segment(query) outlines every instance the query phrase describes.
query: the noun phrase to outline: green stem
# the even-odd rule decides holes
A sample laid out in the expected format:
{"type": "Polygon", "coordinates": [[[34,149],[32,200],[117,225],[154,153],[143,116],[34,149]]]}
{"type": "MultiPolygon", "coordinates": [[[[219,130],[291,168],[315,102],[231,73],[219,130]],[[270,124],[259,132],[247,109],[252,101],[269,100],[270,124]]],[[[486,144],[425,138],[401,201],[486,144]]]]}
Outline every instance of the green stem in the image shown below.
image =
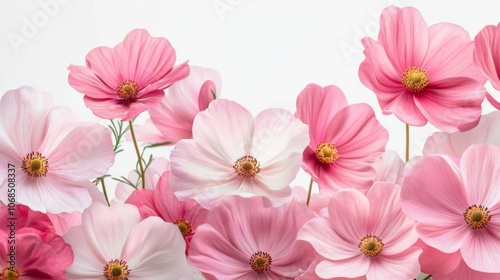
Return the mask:
{"type": "Polygon", "coordinates": [[[429,275],[424,278],[423,279],[423,280],[427,280],[431,279],[432,275],[429,275]]]}
{"type": "Polygon", "coordinates": [[[409,140],[410,136],[409,134],[410,132],[409,126],[410,125],[406,124],[406,149],[405,158],[405,162],[408,162],[409,160],[409,146],[410,138],[409,140]]]}
{"type": "Polygon", "coordinates": [[[310,199],[312,191],[313,179],[311,178],[309,186],[308,194],[306,202],[306,205],[309,206],[310,199]]]}
{"type": "Polygon", "coordinates": [[[104,177],[100,177],[99,180],[101,182],[103,190],[103,193],[105,197],[106,201],[108,205],[109,208],[110,206],[110,204],[106,189],[104,181],[104,177]]]}
{"type": "Polygon", "coordinates": [[[138,160],[139,165],[140,169],[140,173],[142,184],[142,189],[145,189],[145,174],[142,162],[142,158],[140,154],[138,145],[136,140],[135,133],[134,133],[132,121],[129,121],[129,126],[135,149],[138,160]]]}

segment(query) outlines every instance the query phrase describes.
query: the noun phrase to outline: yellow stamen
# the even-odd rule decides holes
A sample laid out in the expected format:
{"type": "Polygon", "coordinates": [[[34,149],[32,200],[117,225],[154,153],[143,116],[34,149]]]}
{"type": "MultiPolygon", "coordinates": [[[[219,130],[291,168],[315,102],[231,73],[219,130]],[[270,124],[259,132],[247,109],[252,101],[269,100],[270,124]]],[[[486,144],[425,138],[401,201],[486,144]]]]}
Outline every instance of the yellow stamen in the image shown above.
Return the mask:
{"type": "Polygon", "coordinates": [[[384,245],[382,241],[379,237],[371,235],[367,235],[359,242],[358,247],[365,256],[369,257],[373,257],[378,255],[379,254],[383,251],[383,247],[384,245]]]}
{"type": "Polygon", "coordinates": [[[38,152],[31,152],[26,155],[23,159],[21,168],[28,176],[38,178],[36,177],[46,176],[48,169],[49,165],[48,164],[48,160],[38,152]]]}
{"type": "Polygon", "coordinates": [[[408,67],[404,72],[402,78],[402,83],[406,88],[408,90],[415,93],[423,91],[429,83],[429,76],[426,71],[420,68],[414,67],[408,67]]]}
{"type": "Polygon", "coordinates": [[[464,213],[463,212],[464,219],[468,226],[473,229],[481,229],[485,227],[491,219],[488,208],[480,205],[479,206],[475,205],[471,205],[473,206],[468,207],[464,213]]]}
{"type": "Polygon", "coordinates": [[[339,154],[337,149],[336,148],[335,144],[327,142],[321,142],[321,143],[317,145],[315,153],[318,160],[319,161],[324,164],[330,164],[337,160],[339,158],[339,154]]]}
{"type": "Polygon", "coordinates": [[[128,267],[127,263],[125,261],[116,259],[110,261],[104,266],[103,271],[103,275],[105,279],[106,280],[127,280],[129,279],[129,275],[131,271],[128,267]]]}
{"type": "Polygon", "coordinates": [[[256,274],[261,274],[271,269],[270,265],[271,265],[272,261],[272,257],[267,253],[262,251],[258,251],[252,255],[250,259],[249,264],[250,264],[252,269],[258,273],[256,274]]]}
{"type": "Polygon", "coordinates": [[[126,80],[121,82],[120,82],[116,89],[118,96],[122,98],[122,99],[129,100],[134,98],[137,96],[139,87],[137,83],[134,81],[130,80],[126,80]]]}
{"type": "Polygon", "coordinates": [[[246,178],[250,178],[253,177],[260,172],[260,164],[254,157],[250,156],[243,156],[234,163],[233,168],[238,175],[238,176],[242,176],[246,178]]]}

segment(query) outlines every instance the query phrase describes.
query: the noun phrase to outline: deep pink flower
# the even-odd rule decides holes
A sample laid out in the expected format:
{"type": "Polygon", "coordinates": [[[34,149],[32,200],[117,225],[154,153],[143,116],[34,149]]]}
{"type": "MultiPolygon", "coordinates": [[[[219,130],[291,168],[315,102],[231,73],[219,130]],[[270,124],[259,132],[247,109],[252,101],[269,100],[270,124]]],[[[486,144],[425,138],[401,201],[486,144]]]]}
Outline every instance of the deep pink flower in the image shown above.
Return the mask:
{"type": "Polygon", "coordinates": [[[188,259],[190,264],[204,273],[207,279],[293,279],[306,270],[314,258],[314,251],[310,245],[305,242],[296,240],[298,230],[309,220],[315,217],[315,213],[305,207],[305,203],[291,202],[278,207],[266,206],[262,197],[244,198],[237,196],[231,196],[223,199],[211,210],[205,224],[201,225],[192,240],[188,259]]]}
{"type": "Polygon", "coordinates": [[[182,200],[193,198],[205,207],[209,207],[217,197],[230,194],[247,193],[272,197],[281,197],[290,194],[290,189],[288,185],[295,177],[300,167],[303,150],[309,141],[307,126],[287,111],[279,109],[269,109],[262,112],[254,118],[247,110],[240,105],[232,101],[221,99],[211,101],[208,109],[198,114],[193,122],[193,139],[185,139],[178,142],[171,154],[170,158],[172,175],[168,178],[176,196],[182,200]]]}
{"type": "MultiPolygon", "coordinates": [[[[104,175],[114,162],[114,153],[110,133],[105,127],[92,123],[78,121],[77,117],[67,107],[54,107],[51,96],[29,87],[24,87],[6,92],[0,102],[0,136],[0,164],[5,167],[0,170],[0,192],[6,194],[9,180],[15,181],[16,188],[16,201],[38,211],[55,213],[81,211],[90,205],[92,201],[88,189],[96,187],[88,180],[104,175]],[[8,163],[16,167],[8,170],[8,163]]],[[[1,195],[1,199],[4,203],[8,203],[8,195],[1,195]]]]}
{"type": "Polygon", "coordinates": [[[403,180],[401,198],[403,211],[411,218],[417,221],[416,229],[423,241],[427,244],[445,253],[453,253],[459,250],[466,264],[474,270],[485,272],[496,273],[500,272],[500,187],[500,165],[497,161],[500,157],[500,147],[487,144],[470,146],[463,154],[458,165],[447,157],[439,155],[433,155],[422,158],[407,172],[403,180]]]}
{"type": "Polygon", "coordinates": [[[409,125],[422,126],[429,122],[440,129],[449,133],[471,129],[476,125],[481,114],[481,103],[485,95],[484,80],[476,70],[473,64],[473,52],[474,44],[465,30],[457,25],[446,23],[440,23],[428,27],[417,9],[410,7],[400,9],[396,7],[388,7],[382,13],[380,20],[380,31],[377,42],[369,38],[364,38],[362,42],[364,46],[366,59],[360,65],[359,76],[362,83],[375,92],[383,113],[396,115],[400,120],[409,125]]]}
{"type": "Polygon", "coordinates": [[[148,110],[150,117],[144,124],[136,127],[137,140],[154,143],[169,142],[174,144],[180,140],[192,138],[192,127],[195,116],[201,111],[206,109],[211,101],[219,97],[221,86],[221,79],[219,74],[216,70],[212,69],[195,66],[191,66],[189,76],[182,80],[173,84],[168,90],[168,94],[162,99],[161,103],[148,110]]]}
{"type": "Polygon", "coordinates": [[[356,104],[348,106],[344,95],[340,89],[333,85],[323,88],[314,84],[309,84],[300,94],[297,99],[297,111],[295,115],[309,126],[310,144],[303,152],[303,168],[317,182],[322,193],[332,193],[343,188],[355,188],[365,192],[372,185],[376,175],[372,164],[380,158],[388,140],[388,133],[378,122],[372,109],[368,104],[356,104]]]}
{"type": "Polygon", "coordinates": [[[189,67],[186,62],[175,67],[176,53],[167,39],[160,37],[151,37],[147,31],[142,29],[131,30],[122,42],[113,48],[105,47],[98,47],[89,52],[86,58],[86,66],[80,66],[72,65],[68,67],[70,71],[68,79],[70,85],[75,89],[85,95],[84,100],[85,104],[96,116],[107,119],[119,118],[123,121],[128,121],[160,102],[164,95],[164,90],[175,82],[189,76],[189,67]]]}
{"type": "Polygon", "coordinates": [[[188,264],[184,253],[185,245],[177,226],[165,222],[157,217],[150,217],[141,221],[139,211],[135,206],[127,204],[113,205],[109,208],[102,203],[95,203],[84,211],[81,226],[74,227],[63,237],[73,248],[75,259],[73,264],[65,271],[69,279],[100,279],[104,278],[109,279],[145,279],[152,280],[175,279],[193,279],[193,270],[188,264]]]}
{"type": "Polygon", "coordinates": [[[200,206],[199,203],[192,199],[181,201],[175,196],[169,184],[168,179],[171,171],[167,171],[161,176],[155,189],[137,190],[133,192],[131,196],[127,199],[126,203],[132,204],[139,208],[142,219],[152,216],[157,216],[168,222],[176,224],[181,232],[186,242],[186,253],[188,252],[190,242],[198,227],[205,222],[208,210],[200,206]]]}
{"type": "Polygon", "coordinates": [[[481,144],[485,143],[500,146],[500,134],[497,132],[500,131],[500,111],[496,111],[482,116],[477,126],[468,131],[449,134],[441,132],[436,132],[427,139],[423,151],[423,156],[434,154],[443,154],[454,157],[460,158],[467,148],[474,144],[481,144]]]}
{"type": "Polygon", "coordinates": [[[65,242],[59,235],[55,234],[54,227],[46,214],[36,211],[31,210],[25,205],[18,204],[13,208],[7,205],[0,207],[0,219],[4,221],[0,228],[0,268],[2,271],[0,275],[0,279],[67,279],[64,275],[64,271],[73,261],[73,253],[70,245],[65,242]],[[11,246],[15,247],[15,256],[11,257],[11,246]],[[12,277],[17,273],[19,278],[12,277]],[[13,266],[16,268],[8,269],[13,266]],[[7,277],[11,274],[11,278],[7,277]]]}
{"type": "MultiPolygon", "coordinates": [[[[500,90],[500,22],[497,26],[491,25],[485,26],[476,36],[474,40],[475,45],[473,59],[474,57],[474,62],[477,68],[485,78],[489,80],[495,89],[500,90]]],[[[488,100],[495,108],[500,110],[500,102],[496,100],[487,92],[486,97],[488,100]]]]}
{"type": "Polygon", "coordinates": [[[417,276],[421,270],[417,260],[422,250],[411,246],[419,239],[414,229],[414,222],[408,219],[401,210],[399,201],[400,191],[400,186],[393,183],[376,182],[365,196],[358,191],[349,189],[339,191],[332,196],[329,206],[329,218],[322,217],[314,219],[305,224],[298,234],[298,239],[311,243],[316,251],[326,259],[317,264],[315,272],[321,278],[347,277],[352,278],[366,276],[367,279],[411,279],[417,276]]]}
{"type": "Polygon", "coordinates": [[[8,243],[8,233],[0,230],[0,269],[2,269],[1,279],[38,280],[65,280],[66,278],[64,271],[73,261],[73,255],[71,247],[66,243],[62,237],[54,234],[42,237],[34,233],[20,233],[15,236],[16,245],[8,243]],[[10,247],[15,245],[15,267],[12,267],[12,260],[8,254],[12,254],[10,247]]]}

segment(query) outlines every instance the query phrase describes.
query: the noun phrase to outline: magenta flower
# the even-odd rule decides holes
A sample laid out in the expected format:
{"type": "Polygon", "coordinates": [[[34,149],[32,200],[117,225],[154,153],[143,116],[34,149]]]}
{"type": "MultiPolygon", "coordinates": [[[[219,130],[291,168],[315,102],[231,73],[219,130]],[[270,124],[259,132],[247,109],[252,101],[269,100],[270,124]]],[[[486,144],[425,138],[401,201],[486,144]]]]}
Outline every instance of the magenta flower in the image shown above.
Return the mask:
{"type": "Polygon", "coordinates": [[[317,182],[322,193],[332,193],[343,188],[355,188],[365,192],[370,188],[376,175],[372,164],[381,157],[388,139],[388,133],[380,124],[375,117],[374,112],[368,104],[356,104],[348,106],[344,95],[340,89],[335,86],[330,86],[323,88],[314,84],[309,84],[300,94],[297,99],[297,111],[295,115],[309,126],[310,144],[303,152],[303,168],[317,182]]]}
{"type": "Polygon", "coordinates": [[[440,23],[428,27],[416,8],[408,7],[400,9],[396,7],[388,7],[382,13],[380,20],[380,31],[377,42],[369,38],[364,38],[362,42],[364,46],[366,59],[361,64],[359,70],[359,76],[362,83],[375,92],[383,113],[396,115],[400,120],[409,125],[422,126],[429,122],[438,128],[449,133],[471,129],[476,125],[481,114],[481,103],[485,95],[484,80],[476,70],[473,64],[472,56],[474,45],[466,31],[457,25],[446,23],[440,23]]]}
{"type": "Polygon", "coordinates": [[[28,280],[36,279],[45,280],[65,280],[67,279],[64,273],[65,269],[73,262],[73,254],[70,246],[59,236],[54,234],[45,236],[40,236],[34,233],[27,233],[17,234],[15,238],[15,267],[12,266],[11,259],[9,255],[13,252],[9,250],[13,244],[8,244],[8,233],[0,230],[0,269],[2,269],[0,279],[11,280],[11,279],[28,280]]]}
{"type": "Polygon", "coordinates": [[[111,280],[140,279],[156,280],[171,279],[192,279],[193,270],[188,264],[184,253],[185,247],[182,237],[176,225],[165,222],[157,217],[150,217],[141,221],[139,211],[135,206],[126,204],[122,205],[114,205],[110,208],[100,203],[95,203],[83,212],[82,225],[73,228],[63,237],[73,248],[75,259],[73,263],[66,271],[68,279],[107,279],[111,280]]]}
{"type": "Polygon", "coordinates": [[[482,116],[477,126],[470,130],[463,132],[457,132],[450,134],[440,132],[436,132],[426,140],[423,152],[423,156],[434,154],[443,154],[454,157],[460,158],[467,148],[474,144],[491,144],[500,146],[500,135],[498,132],[500,129],[500,111],[496,111],[482,116]]]}
{"type": "Polygon", "coordinates": [[[200,206],[195,200],[191,199],[183,201],[179,201],[173,192],[169,184],[168,179],[171,171],[167,171],[161,176],[155,189],[137,190],[133,192],[131,196],[127,199],[126,203],[132,204],[139,208],[143,219],[150,216],[157,216],[161,218],[165,221],[177,225],[186,242],[186,254],[189,249],[190,242],[198,227],[205,222],[208,212],[208,210],[200,206]]]}
{"type": "Polygon", "coordinates": [[[0,219],[6,221],[0,228],[0,268],[2,271],[0,275],[0,279],[10,280],[15,279],[67,279],[64,275],[64,271],[73,261],[73,253],[70,245],[65,242],[59,235],[55,234],[54,227],[46,214],[36,211],[31,210],[25,205],[17,204],[13,213],[8,206],[0,206],[0,219]],[[12,256],[11,246],[15,247],[15,255],[12,256]]]}
{"type": "Polygon", "coordinates": [[[113,48],[105,47],[98,47],[89,52],[86,58],[86,66],[80,66],[72,65],[67,68],[70,72],[68,78],[69,84],[76,90],[84,94],[84,103],[96,116],[107,119],[119,118],[123,121],[130,121],[140,114],[160,102],[164,95],[164,90],[175,82],[189,76],[189,67],[186,62],[175,67],[176,53],[167,39],[159,37],[151,37],[147,31],[142,29],[137,29],[132,31],[125,37],[124,41],[113,48]]]}
{"type": "Polygon", "coordinates": [[[182,200],[193,198],[205,207],[209,207],[215,198],[229,194],[248,193],[273,197],[281,197],[290,194],[290,189],[288,185],[295,177],[300,167],[303,150],[309,141],[307,126],[288,112],[280,109],[269,109],[262,112],[254,118],[246,109],[234,102],[222,99],[218,99],[211,102],[208,109],[198,114],[193,123],[193,139],[185,139],[178,142],[170,156],[171,168],[170,184],[176,195],[182,200]]]}
{"type": "MultiPolygon", "coordinates": [[[[476,36],[474,40],[475,45],[473,59],[477,68],[485,78],[489,80],[495,89],[500,90],[500,70],[499,72],[500,64],[500,22],[498,26],[491,25],[485,26],[476,36]]],[[[487,92],[486,97],[488,100],[495,108],[500,110],[500,102],[496,100],[487,92]]]]}
{"type": "MultiPolygon", "coordinates": [[[[89,181],[106,173],[114,162],[114,153],[110,133],[105,127],[93,123],[79,122],[69,108],[61,107],[54,107],[51,96],[29,87],[23,87],[16,90],[7,91],[0,101],[0,149],[0,163],[6,167],[0,170],[0,192],[7,194],[8,182],[15,181],[16,189],[16,201],[38,211],[55,213],[81,211],[90,205],[92,200],[88,189],[95,189],[94,185],[89,181]]],[[[1,202],[8,203],[8,195],[1,195],[1,202]]]]}
{"type": "Polygon", "coordinates": [[[500,156],[500,147],[486,144],[472,146],[463,153],[459,166],[448,158],[440,155],[433,155],[422,158],[406,174],[403,181],[401,197],[403,211],[411,218],[417,221],[416,229],[423,241],[427,244],[445,253],[453,253],[459,250],[466,264],[475,271],[495,273],[500,273],[500,202],[500,165],[497,160],[500,156]]]}
{"type": "Polygon", "coordinates": [[[180,140],[192,138],[192,127],[195,116],[201,111],[206,109],[211,101],[219,97],[219,93],[221,88],[221,79],[219,74],[216,70],[212,69],[195,66],[190,66],[190,73],[188,77],[172,85],[168,90],[168,94],[162,99],[161,103],[148,110],[150,117],[144,124],[136,127],[137,140],[154,143],[169,142],[174,144],[180,140]]]}
{"type": "Polygon", "coordinates": [[[244,198],[237,196],[231,196],[221,200],[210,212],[205,224],[201,225],[192,240],[188,260],[191,265],[203,272],[207,279],[293,279],[305,271],[314,259],[314,250],[305,242],[296,240],[298,230],[309,220],[315,217],[315,213],[308,209],[304,203],[298,202],[290,202],[278,207],[266,206],[262,197],[244,198]]]}
{"type": "Polygon", "coordinates": [[[411,246],[417,241],[418,236],[414,229],[414,222],[407,218],[400,209],[400,186],[393,183],[387,183],[377,182],[368,192],[365,196],[357,190],[340,190],[332,196],[329,206],[329,218],[320,217],[312,220],[305,224],[298,234],[298,239],[311,243],[315,250],[325,259],[318,264],[315,271],[318,276],[324,279],[338,277],[352,278],[366,276],[366,279],[412,279],[418,275],[420,270],[418,258],[422,250],[411,246]]]}

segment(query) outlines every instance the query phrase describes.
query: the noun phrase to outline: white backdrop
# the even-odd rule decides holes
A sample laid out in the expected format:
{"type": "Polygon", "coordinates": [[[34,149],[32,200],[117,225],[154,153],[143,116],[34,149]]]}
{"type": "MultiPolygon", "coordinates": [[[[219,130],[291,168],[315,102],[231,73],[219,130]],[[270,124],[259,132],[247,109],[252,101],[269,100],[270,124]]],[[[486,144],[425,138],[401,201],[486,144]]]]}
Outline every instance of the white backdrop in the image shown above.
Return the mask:
{"type": "MultiPolygon", "coordinates": [[[[83,65],[86,54],[97,46],[113,46],[122,41],[125,35],[134,28],[146,28],[154,37],[161,36],[168,38],[177,52],[178,62],[189,60],[190,64],[218,69],[222,77],[221,97],[235,100],[256,114],[266,108],[279,107],[295,112],[295,100],[299,92],[310,82],[324,86],[334,84],[343,90],[350,104],[364,102],[372,105],[380,121],[391,133],[387,148],[404,155],[404,125],[395,117],[382,115],[374,94],[361,84],[357,75],[359,64],[364,58],[360,41],[363,36],[377,37],[379,13],[388,5],[411,6],[418,8],[429,25],[443,21],[455,23],[465,28],[472,38],[486,25],[500,23],[500,1],[406,1],[402,0],[358,1],[225,0],[91,1],[63,0],[0,0],[0,94],[26,84],[53,94],[58,104],[69,106],[89,118],[107,126],[108,122],[96,118],[83,104],[82,95],[71,88],[67,81],[69,63],[83,65]]],[[[131,145],[125,145],[126,151],[118,156],[116,165],[110,171],[114,176],[125,175],[134,167],[135,156],[131,145]]],[[[419,155],[426,138],[435,128],[428,126],[411,129],[411,156],[419,155]]],[[[302,171],[293,184],[306,187],[310,178],[302,171]]],[[[168,149],[160,148],[153,152],[168,158],[168,149]]],[[[486,101],[483,105],[484,113],[494,110],[486,101]]],[[[143,115],[138,122],[145,120],[143,115]]]]}

